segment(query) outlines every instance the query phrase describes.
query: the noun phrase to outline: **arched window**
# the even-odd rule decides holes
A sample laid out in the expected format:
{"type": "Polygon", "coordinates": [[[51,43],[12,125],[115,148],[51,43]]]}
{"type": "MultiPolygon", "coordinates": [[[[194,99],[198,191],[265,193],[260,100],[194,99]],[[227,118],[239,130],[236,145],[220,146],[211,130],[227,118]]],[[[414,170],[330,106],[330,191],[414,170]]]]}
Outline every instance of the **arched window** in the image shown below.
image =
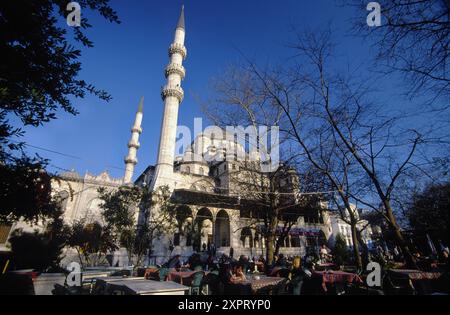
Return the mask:
{"type": "Polygon", "coordinates": [[[242,247],[247,248],[253,248],[253,238],[252,233],[250,228],[246,227],[242,229],[241,233],[241,237],[242,247]]]}
{"type": "Polygon", "coordinates": [[[215,226],[215,245],[218,247],[229,247],[230,245],[230,221],[228,213],[224,210],[220,210],[222,211],[219,211],[216,217],[215,226]]]}
{"type": "Polygon", "coordinates": [[[200,167],[199,172],[199,174],[203,176],[204,175],[204,171],[203,167],[200,167]]]}
{"type": "Polygon", "coordinates": [[[190,174],[190,168],[188,165],[185,170],[186,173],[189,174],[190,174]]]}

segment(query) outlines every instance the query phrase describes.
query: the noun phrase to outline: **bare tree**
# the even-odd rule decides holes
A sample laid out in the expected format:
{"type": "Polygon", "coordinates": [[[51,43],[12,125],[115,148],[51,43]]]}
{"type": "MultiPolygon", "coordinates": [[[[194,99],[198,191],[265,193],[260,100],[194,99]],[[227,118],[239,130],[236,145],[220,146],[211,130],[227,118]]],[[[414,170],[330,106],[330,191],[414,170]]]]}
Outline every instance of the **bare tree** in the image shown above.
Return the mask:
{"type": "MultiPolygon", "coordinates": [[[[350,198],[376,211],[382,210],[382,214],[391,228],[409,266],[415,267],[415,261],[396,218],[391,198],[398,181],[406,172],[408,168],[415,165],[418,146],[424,143],[424,137],[416,130],[404,128],[401,124],[401,118],[392,113],[382,111],[368,102],[366,95],[368,90],[361,82],[352,82],[351,78],[334,74],[330,66],[332,49],[331,32],[307,33],[299,35],[297,42],[293,45],[299,59],[311,66],[305,67],[301,73],[293,71],[289,79],[298,83],[304,99],[303,103],[291,103],[289,95],[276,83],[267,86],[274,99],[283,110],[291,126],[290,131],[306,153],[312,151],[304,139],[304,129],[299,129],[299,122],[304,123],[307,118],[318,117],[321,124],[330,129],[337,148],[345,158],[343,162],[347,161],[357,166],[357,174],[363,175],[359,188],[349,190],[344,193],[343,185],[330,176],[328,177],[334,187],[339,188],[339,194],[343,203],[348,207],[350,198]],[[312,116],[301,116],[301,120],[292,114],[291,108],[311,108],[312,116]]],[[[308,159],[316,167],[322,169],[311,155],[307,153],[308,159]]],[[[341,168],[341,172],[346,172],[345,168],[341,168]]],[[[263,80],[264,76],[259,75],[263,80]]]]}
{"type": "MultiPolygon", "coordinates": [[[[433,127],[421,132],[413,127],[415,121],[397,109],[387,110],[382,105],[376,106],[369,99],[371,87],[366,86],[364,79],[353,74],[345,75],[332,66],[333,45],[331,32],[300,32],[296,41],[292,46],[297,64],[286,69],[278,68],[261,70],[253,63],[247,60],[245,66],[237,68],[243,72],[235,77],[246,78],[246,84],[232,90],[249,91],[242,95],[258,96],[258,106],[253,112],[264,113],[269,111],[278,113],[277,122],[284,134],[284,142],[296,146],[294,157],[306,162],[324,175],[333,189],[338,191],[339,202],[352,227],[352,235],[355,246],[354,251],[358,266],[360,265],[358,243],[357,218],[352,216],[353,211],[351,203],[358,203],[380,213],[391,228],[409,266],[416,267],[415,261],[406,241],[396,217],[393,197],[398,185],[408,174],[411,170],[424,170],[426,151],[442,140],[433,133],[433,127]]],[[[234,97],[233,103],[242,106],[244,98],[234,97]]],[[[235,80],[233,84],[239,85],[241,81],[235,80]]]]}
{"type": "Polygon", "coordinates": [[[427,91],[431,92],[433,99],[441,96],[445,99],[450,93],[449,60],[450,26],[450,2],[446,0],[384,0],[376,1],[381,5],[382,23],[379,27],[368,27],[366,23],[367,12],[366,7],[369,1],[357,0],[343,0],[338,2],[357,7],[359,13],[354,22],[356,33],[370,40],[375,40],[373,45],[377,50],[376,58],[379,65],[383,65],[384,71],[389,74],[393,71],[402,73],[409,87],[408,92],[409,96],[422,96],[427,91]]]}
{"type": "MultiPolygon", "coordinates": [[[[235,157],[227,152],[227,148],[216,148],[224,151],[224,160],[231,163],[227,173],[227,178],[218,185],[222,187],[220,193],[238,197],[240,209],[251,209],[241,212],[246,222],[240,229],[249,228],[265,239],[266,261],[268,265],[272,264],[273,257],[277,255],[288,237],[292,228],[298,223],[298,219],[308,211],[317,213],[321,211],[320,196],[305,194],[313,185],[300,185],[299,173],[294,162],[296,153],[290,150],[286,143],[288,137],[281,136],[278,144],[282,152],[280,159],[282,163],[269,170],[263,165],[272,161],[262,159],[271,149],[259,139],[265,138],[266,134],[261,134],[260,126],[279,126],[283,114],[281,108],[273,104],[255,76],[250,73],[243,72],[236,68],[230,68],[224,76],[217,78],[214,82],[213,88],[216,93],[216,99],[212,102],[203,105],[203,110],[210,120],[224,129],[228,126],[242,126],[248,130],[254,130],[258,135],[258,140],[239,136],[234,140],[243,147],[252,145],[258,148],[256,160],[250,158],[254,152],[246,152],[243,156],[235,157]]],[[[317,177],[305,176],[302,181],[308,182],[317,181],[317,177]]]]}
{"type": "MultiPolygon", "coordinates": [[[[349,173],[353,167],[351,155],[339,147],[333,129],[328,125],[324,124],[324,118],[313,117],[318,113],[311,106],[305,107],[298,92],[299,78],[293,78],[294,73],[284,71],[280,69],[260,71],[254,64],[250,63],[246,66],[238,66],[227,73],[220,81],[216,81],[215,88],[219,95],[219,102],[222,111],[207,111],[216,123],[236,124],[240,121],[248,119],[255,124],[259,122],[267,123],[267,113],[278,113],[270,116],[278,119],[272,123],[280,125],[283,135],[281,145],[285,153],[284,160],[288,160],[291,164],[296,164],[298,170],[302,169],[301,173],[306,174],[305,165],[314,171],[315,176],[322,179],[322,185],[312,190],[300,190],[308,187],[290,187],[299,194],[304,192],[334,190],[338,191],[340,202],[335,202],[341,218],[351,226],[354,254],[357,266],[362,268],[357,236],[357,227],[359,220],[351,204],[349,191],[351,184],[349,180],[349,173]],[[310,119],[306,125],[303,115],[308,115],[310,119]],[[301,144],[301,150],[292,143],[301,144]]],[[[272,251],[277,252],[277,243],[273,241],[276,237],[275,230],[278,225],[279,209],[278,201],[280,191],[275,191],[271,181],[277,177],[269,177],[265,186],[257,188],[264,194],[261,196],[253,194],[251,198],[269,205],[272,220],[265,222],[269,226],[268,243],[267,248],[269,253],[271,244],[276,247],[272,251]]],[[[292,220],[286,220],[284,223],[288,231],[292,220]]],[[[283,232],[278,240],[284,241],[283,232]]],[[[239,191],[247,191],[242,186],[239,191]]],[[[318,193],[318,198],[325,198],[318,193]]],[[[244,177],[251,178],[251,174],[244,177]]],[[[251,180],[256,183],[256,179],[251,180]]]]}

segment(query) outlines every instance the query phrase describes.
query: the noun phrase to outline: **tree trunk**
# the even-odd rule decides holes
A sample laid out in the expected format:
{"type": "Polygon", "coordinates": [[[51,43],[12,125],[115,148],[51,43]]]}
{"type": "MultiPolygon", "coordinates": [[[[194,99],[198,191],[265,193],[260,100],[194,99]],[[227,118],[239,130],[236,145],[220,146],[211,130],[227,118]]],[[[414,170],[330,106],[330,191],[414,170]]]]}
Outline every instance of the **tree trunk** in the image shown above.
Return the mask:
{"type": "MultiPolygon", "coordinates": [[[[267,266],[271,266],[273,262],[275,253],[276,241],[276,237],[278,222],[278,212],[276,209],[276,202],[272,195],[270,202],[271,207],[272,211],[270,211],[269,231],[267,239],[266,254],[266,258],[267,266]]],[[[271,181],[271,185],[273,184],[271,181]]]]}
{"type": "Polygon", "coordinates": [[[279,253],[281,246],[282,242],[284,242],[284,238],[280,236],[278,240],[279,241],[275,241],[275,245],[274,256],[278,256],[279,254],[279,253]]]}
{"type": "Polygon", "coordinates": [[[274,233],[269,233],[266,238],[266,264],[267,266],[271,266],[273,263],[274,256],[275,252],[274,247],[276,238],[274,233]]]}
{"type": "Polygon", "coordinates": [[[414,258],[401,230],[397,223],[391,207],[390,206],[389,202],[385,202],[386,212],[387,217],[389,221],[389,224],[393,232],[398,245],[400,246],[403,255],[408,268],[418,269],[415,258],[414,258]]]}
{"type": "Polygon", "coordinates": [[[362,249],[362,260],[363,266],[367,266],[369,262],[369,250],[367,246],[367,245],[362,238],[362,232],[357,229],[356,228],[357,238],[359,243],[362,249]]]}
{"type": "MultiPolygon", "coordinates": [[[[353,244],[353,253],[355,260],[356,266],[358,270],[362,270],[362,263],[361,256],[359,250],[359,244],[357,236],[357,224],[358,220],[351,205],[347,196],[342,196],[342,200],[343,200],[350,219],[350,222],[352,240],[353,244]]],[[[344,217],[345,219],[345,213],[341,213],[342,218],[345,222],[344,217]]]]}
{"type": "Polygon", "coordinates": [[[80,261],[80,264],[81,268],[84,268],[84,264],[83,262],[82,255],[79,248],[77,247],[76,249],[79,261],[80,261]]]}
{"type": "Polygon", "coordinates": [[[353,219],[351,223],[351,228],[353,247],[353,252],[355,260],[356,265],[358,270],[361,271],[362,269],[362,263],[361,256],[359,250],[359,242],[357,236],[357,231],[356,224],[353,219]]]}

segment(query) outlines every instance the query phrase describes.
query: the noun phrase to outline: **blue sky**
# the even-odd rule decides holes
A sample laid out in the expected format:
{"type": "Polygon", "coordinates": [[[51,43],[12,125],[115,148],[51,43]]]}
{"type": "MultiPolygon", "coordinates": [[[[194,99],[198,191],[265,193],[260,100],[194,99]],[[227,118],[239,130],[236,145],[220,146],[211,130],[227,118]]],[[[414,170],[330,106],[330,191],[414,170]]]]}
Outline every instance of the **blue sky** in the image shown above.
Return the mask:
{"type": "MultiPolygon", "coordinates": [[[[30,148],[28,152],[36,152],[51,160],[51,170],[74,169],[83,174],[87,171],[95,174],[107,170],[115,177],[123,177],[123,159],[127,152],[126,145],[130,137],[130,130],[140,97],[145,96],[143,131],[135,177],[156,159],[163,104],[160,97],[160,89],[165,81],[163,70],[168,62],[167,50],[172,40],[182,1],[178,0],[125,1],[113,0],[112,5],[123,22],[119,25],[108,23],[98,15],[84,12],[94,27],[86,33],[95,44],[94,48],[84,49],[81,60],[83,67],[80,77],[111,93],[114,99],[108,103],[92,97],[75,100],[75,105],[81,114],[75,117],[61,112],[58,119],[38,128],[26,128],[25,141],[31,145],[75,156],[81,159],[76,159],[30,148]]],[[[338,7],[333,0],[308,1],[304,0],[185,0],[186,22],[188,58],[185,63],[187,76],[183,84],[186,96],[180,108],[179,124],[191,126],[195,117],[203,116],[195,95],[208,96],[208,84],[213,76],[219,75],[230,64],[240,59],[240,52],[259,62],[268,63],[287,60],[292,52],[285,47],[291,37],[290,28],[293,24],[298,28],[318,28],[332,21],[340,47],[339,53],[347,60],[365,59],[369,44],[350,36],[349,9],[338,7]]]]}

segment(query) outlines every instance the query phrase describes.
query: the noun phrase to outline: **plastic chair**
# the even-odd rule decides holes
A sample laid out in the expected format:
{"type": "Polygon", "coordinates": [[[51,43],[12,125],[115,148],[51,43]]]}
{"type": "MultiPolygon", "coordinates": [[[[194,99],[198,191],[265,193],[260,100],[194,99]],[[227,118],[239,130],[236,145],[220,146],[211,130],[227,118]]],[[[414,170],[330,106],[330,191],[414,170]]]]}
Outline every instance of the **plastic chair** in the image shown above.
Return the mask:
{"type": "Polygon", "coordinates": [[[164,268],[160,268],[159,273],[159,280],[161,281],[165,281],[168,275],[170,270],[169,269],[169,268],[162,267],[164,268]]]}
{"type": "Polygon", "coordinates": [[[202,271],[198,271],[200,272],[196,272],[193,276],[190,289],[190,295],[201,295],[202,283],[204,276],[204,272],[202,271]]]}

